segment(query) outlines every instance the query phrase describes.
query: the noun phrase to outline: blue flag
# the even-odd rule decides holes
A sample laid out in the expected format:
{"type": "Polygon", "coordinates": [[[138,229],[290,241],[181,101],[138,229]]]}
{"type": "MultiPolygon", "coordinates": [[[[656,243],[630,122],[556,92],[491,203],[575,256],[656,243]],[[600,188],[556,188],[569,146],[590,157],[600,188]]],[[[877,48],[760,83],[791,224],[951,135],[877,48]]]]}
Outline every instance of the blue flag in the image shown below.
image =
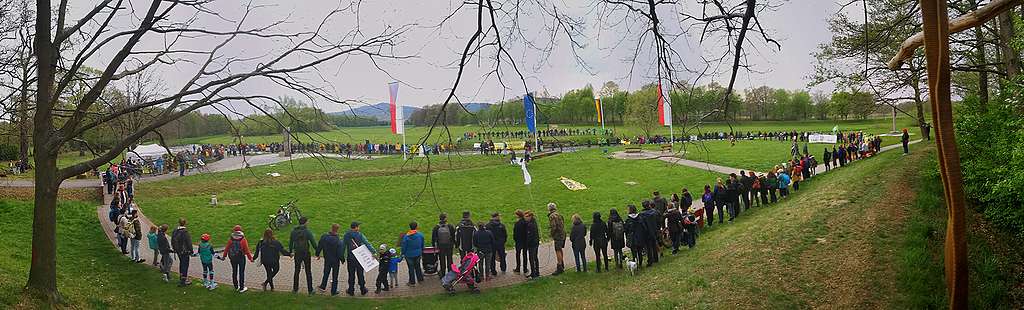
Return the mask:
{"type": "Polygon", "coordinates": [[[536,133],[536,115],[534,99],[531,94],[526,94],[523,99],[524,105],[525,121],[527,125],[528,129],[531,133],[536,133]]]}

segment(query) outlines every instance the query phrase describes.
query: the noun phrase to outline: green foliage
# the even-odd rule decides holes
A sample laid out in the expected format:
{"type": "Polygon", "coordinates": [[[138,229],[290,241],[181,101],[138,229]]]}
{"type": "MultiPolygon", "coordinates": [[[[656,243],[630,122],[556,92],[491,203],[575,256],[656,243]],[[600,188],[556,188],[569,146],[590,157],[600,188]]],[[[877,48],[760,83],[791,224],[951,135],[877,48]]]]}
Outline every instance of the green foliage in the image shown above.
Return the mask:
{"type": "MultiPolygon", "coordinates": [[[[977,109],[977,99],[971,96],[958,106],[955,126],[961,159],[965,190],[969,198],[976,201],[988,220],[1019,235],[1024,235],[1024,190],[1024,176],[1021,172],[1024,168],[1024,117],[1014,111],[1006,98],[1001,98],[989,104],[987,111],[983,112],[977,109]]],[[[1012,85],[1008,88],[1020,88],[1012,85]]],[[[1013,96],[1014,100],[1021,97],[1013,96]]]]}
{"type": "Polygon", "coordinates": [[[10,144],[0,143],[0,161],[5,161],[16,160],[18,156],[18,147],[14,145],[10,144]]]}

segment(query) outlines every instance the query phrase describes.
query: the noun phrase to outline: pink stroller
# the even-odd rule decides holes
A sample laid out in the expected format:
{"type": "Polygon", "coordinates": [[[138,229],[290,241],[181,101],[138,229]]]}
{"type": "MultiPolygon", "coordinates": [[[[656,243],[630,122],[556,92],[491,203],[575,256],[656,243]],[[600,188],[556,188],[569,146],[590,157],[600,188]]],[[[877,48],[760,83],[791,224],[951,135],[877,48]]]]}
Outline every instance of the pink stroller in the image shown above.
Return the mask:
{"type": "Polygon", "coordinates": [[[473,252],[471,251],[466,253],[466,254],[458,265],[454,263],[451,266],[451,270],[443,277],[442,282],[443,286],[449,294],[456,294],[455,285],[459,283],[466,283],[472,293],[479,293],[479,289],[475,287],[476,279],[476,266],[479,261],[479,257],[473,252]]]}

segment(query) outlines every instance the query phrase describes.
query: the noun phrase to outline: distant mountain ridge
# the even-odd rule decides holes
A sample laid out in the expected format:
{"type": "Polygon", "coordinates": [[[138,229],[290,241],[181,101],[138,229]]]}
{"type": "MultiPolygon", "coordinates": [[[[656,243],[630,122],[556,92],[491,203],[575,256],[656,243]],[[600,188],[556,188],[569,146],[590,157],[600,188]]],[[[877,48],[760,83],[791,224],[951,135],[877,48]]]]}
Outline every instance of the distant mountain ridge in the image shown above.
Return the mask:
{"type": "MultiPolygon", "coordinates": [[[[376,104],[355,107],[341,111],[328,113],[334,115],[356,115],[356,116],[372,118],[382,121],[390,119],[390,114],[389,103],[385,102],[381,102],[376,104]]],[[[487,108],[492,105],[489,103],[472,102],[474,103],[465,103],[463,104],[469,111],[474,113],[487,108]]],[[[407,118],[415,112],[422,109],[419,107],[403,106],[403,110],[404,114],[407,118]]]]}

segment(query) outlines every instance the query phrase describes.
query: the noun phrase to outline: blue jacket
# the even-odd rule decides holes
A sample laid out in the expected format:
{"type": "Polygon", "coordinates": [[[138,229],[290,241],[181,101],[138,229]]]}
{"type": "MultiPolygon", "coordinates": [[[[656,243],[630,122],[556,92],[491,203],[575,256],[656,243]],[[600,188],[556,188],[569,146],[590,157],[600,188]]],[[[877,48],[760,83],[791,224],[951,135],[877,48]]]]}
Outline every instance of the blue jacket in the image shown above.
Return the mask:
{"type": "Polygon", "coordinates": [[[411,234],[407,234],[402,238],[401,245],[401,252],[404,257],[418,257],[422,255],[422,251],[424,246],[424,237],[421,232],[415,231],[417,232],[411,234]]]}
{"type": "Polygon", "coordinates": [[[779,187],[780,189],[784,189],[788,188],[789,185],[791,180],[790,176],[786,173],[783,173],[779,175],[779,187]]]}

